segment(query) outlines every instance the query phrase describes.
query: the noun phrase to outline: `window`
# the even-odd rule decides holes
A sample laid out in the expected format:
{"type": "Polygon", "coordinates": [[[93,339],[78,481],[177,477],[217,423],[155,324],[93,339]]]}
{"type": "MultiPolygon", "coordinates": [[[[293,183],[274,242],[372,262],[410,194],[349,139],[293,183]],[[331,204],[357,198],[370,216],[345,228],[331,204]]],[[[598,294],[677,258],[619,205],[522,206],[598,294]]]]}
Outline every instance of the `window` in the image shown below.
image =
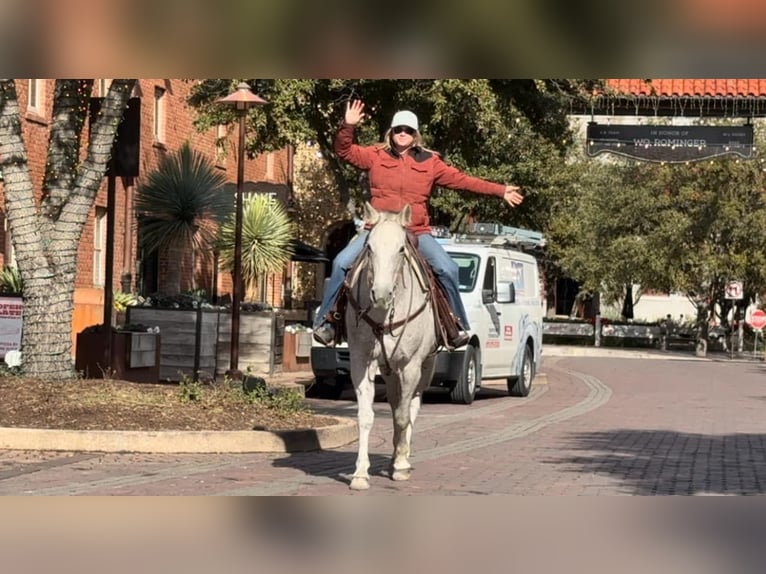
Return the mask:
{"type": "Polygon", "coordinates": [[[220,124],[216,126],[216,131],[215,135],[216,139],[215,146],[215,152],[216,164],[221,165],[225,165],[226,155],[226,147],[225,147],[227,135],[227,126],[224,124],[220,124]]]}
{"type": "Polygon", "coordinates": [[[491,294],[493,301],[496,296],[496,262],[494,257],[488,257],[486,270],[482,287],[482,292],[484,293],[491,294]]]}
{"type": "Polygon", "coordinates": [[[107,210],[103,207],[96,207],[94,231],[93,271],[93,283],[97,286],[103,286],[105,281],[106,222],[107,216],[107,210]]]}
{"type": "Polygon", "coordinates": [[[159,87],[155,87],[154,102],[153,133],[155,142],[164,143],[165,139],[166,111],[166,90],[159,87]]]}
{"type": "Polygon", "coordinates": [[[27,112],[42,116],[43,114],[43,102],[44,80],[36,79],[29,79],[28,85],[27,112]]]}
{"type": "Polygon", "coordinates": [[[479,257],[476,255],[464,253],[450,252],[449,255],[458,266],[459,292],[470,292],[474,289],[478,275],[479,257]]]}
{"type": "Polygon", "coordinates": [[[107,93],[112,81],[111,79],[99,79],[96,81],[97,91],[97,97],[106,97],[107,93]]]}

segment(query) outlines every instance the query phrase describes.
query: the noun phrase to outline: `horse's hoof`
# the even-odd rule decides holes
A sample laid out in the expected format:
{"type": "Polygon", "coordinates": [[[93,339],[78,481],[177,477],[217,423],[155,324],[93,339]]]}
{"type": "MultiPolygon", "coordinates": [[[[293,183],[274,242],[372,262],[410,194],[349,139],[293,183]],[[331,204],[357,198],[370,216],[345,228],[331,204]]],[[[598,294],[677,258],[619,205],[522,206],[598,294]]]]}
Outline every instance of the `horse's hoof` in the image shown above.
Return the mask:
{"type": "Polygon", "coordinates": [[[369,479],[362,477],[353,477],[350,483],[350,490],[367,490],[370,488],[369,479]]]}
{"type": "Polygon", "coordinates": [[[401,469],[399,470],[394,470],[391,475],[392,480],[397,481],[405,481],[410,479],[411,473],[411,469],[401,469]]]}

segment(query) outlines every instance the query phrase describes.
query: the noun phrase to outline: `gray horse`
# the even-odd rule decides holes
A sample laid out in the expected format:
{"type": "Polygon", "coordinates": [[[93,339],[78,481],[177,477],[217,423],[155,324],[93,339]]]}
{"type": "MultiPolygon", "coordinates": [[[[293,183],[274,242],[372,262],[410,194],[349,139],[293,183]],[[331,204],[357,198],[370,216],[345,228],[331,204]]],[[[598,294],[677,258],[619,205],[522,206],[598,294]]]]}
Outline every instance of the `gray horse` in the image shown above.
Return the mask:
{"type": "Polygon", "coordinates": [[[429,386],[435,367],[436,340],[433,309],[426,281],[415,262],[406,238],[405,229],[411,218],[411,209],[407,205],[400,213],[379,212],[366,203],[365,220],[372,228],[362,255],[364,263],[347,277],[349,288],[346,324],[349,346],[351,375],[358,402],[359,445],[355,471],[350,484],[351,490],[369,489],[369,437],[374,421],[374,378],[379,371],[386,384],[387,399],[392,410],[394,428],[391,476],[392,480],[408,480],[412,469],[409,459],[413,426],[419,410],[422,391],[429,386]]]}

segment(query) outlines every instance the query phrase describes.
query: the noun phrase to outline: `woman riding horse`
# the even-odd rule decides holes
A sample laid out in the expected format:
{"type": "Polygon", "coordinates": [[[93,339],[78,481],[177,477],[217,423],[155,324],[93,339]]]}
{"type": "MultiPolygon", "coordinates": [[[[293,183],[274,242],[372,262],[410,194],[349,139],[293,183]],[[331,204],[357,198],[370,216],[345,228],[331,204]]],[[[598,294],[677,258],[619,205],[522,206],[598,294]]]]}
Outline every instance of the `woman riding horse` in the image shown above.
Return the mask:
{"type": "MultiPolygon", "coordinates": [[[[412,206],[412,218],[408,230],[418,237],[418,249],[430,266],[447,295],[461,328],[456,340],[449,342],[456,348],[468,343],[469,322],[458,290],[458,267],[432,235],[426,204],[435,185],[452,189],[460,189],[504,198],[513,208],[524,200],[517,186],[498,184],[467,175],[443,162],[437,153],[424,148],[416,115],[410,111],[397,111],[382,143],[371,146],[360,146],[353,143],[355,126],[364,118],[364,105],[359,99],[346,104],[344,121],[335,138],[334,149],[339,157],[357,167],[368,171],[372,206],[379,211],[399,212],[407,205],[412,206]]],[[[329,283],[326,287],[321,305],[314,322],[314,339],[330,347],[335,341],[335,329],[330,311],[338,295],[346,274],[362,250],[369,230],[364,228],[334,259],[329,283]]]]}

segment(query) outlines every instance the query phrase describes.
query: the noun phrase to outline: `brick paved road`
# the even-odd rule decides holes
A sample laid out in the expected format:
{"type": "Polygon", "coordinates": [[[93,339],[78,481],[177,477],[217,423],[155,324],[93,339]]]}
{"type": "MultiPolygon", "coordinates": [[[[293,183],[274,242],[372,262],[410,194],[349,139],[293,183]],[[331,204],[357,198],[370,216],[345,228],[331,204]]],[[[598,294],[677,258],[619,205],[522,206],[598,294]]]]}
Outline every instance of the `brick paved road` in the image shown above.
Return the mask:
{"type": "MultiPolygon", "coordinates": [[[[412,480],[396,484],[385,475],[391,448],[391,422],[386,403],[376,403],[376,425],[371,439],[372,495],[401,494],[647,495],[652,494],[763,494],[766,481],[766,366],[759,363],[608,358],[554,358],[547,358],[544,367],[550,384],[538,386],[527,399],[505,397],[504,386],[489,385],[470,407],[449,404],[439,392],[428,397],[415,431],[412,480]]],[[[330,451],[284,455],[147,455],[0,451],[0,495],[289,495],[349,494],[347,482],[354,465],[356,445],[330,451]]],[[[325,410],[353,415],[356,405],[351,401],[316,402],[325,410]]]]}

